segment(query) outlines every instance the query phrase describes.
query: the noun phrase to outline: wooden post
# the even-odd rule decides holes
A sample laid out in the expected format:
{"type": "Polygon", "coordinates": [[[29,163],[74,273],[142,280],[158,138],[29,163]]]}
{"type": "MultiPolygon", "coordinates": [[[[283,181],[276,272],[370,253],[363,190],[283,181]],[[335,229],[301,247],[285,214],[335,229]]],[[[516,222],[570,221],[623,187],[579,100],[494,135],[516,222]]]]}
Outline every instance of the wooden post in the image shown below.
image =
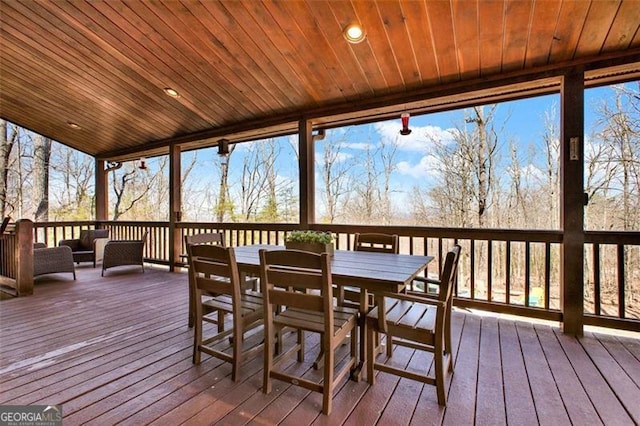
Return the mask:
{"type": "Polygon", "coordinates": [[[299,121],[299,171],[300,213],[299,222],[304,228],[308,228],[310,224],[315,223],[315,150],[314,141],[312,133],[312,125],[309,120],[303,119],[299,121]]]}
{"type": "Polygon", "coordinates": [[[574,69],[563,76],[561,94],[561,136],[562,140],[560,157],[561,175],[561,226],[563,230],[563,242],[561,248],[561,303],[563,314],[562,330],[567,334],[582,335],[584,322],[584,258],[584,208],[583,203],[584,157],[584,71],[574,69]]]}
{"type": "Polygon", "coordinates": [[[33,257],[33,222],[27,219],[22,219],[17,221],[15,231],[17,239],[16,252],[17,267],[16,276],[16,290],[17,296],[27,296],[33,294],[33,287],[34,279],[33,274],[34,270],[33,257]]]}
{"type": "Polygon", "coordinates": [[[170,163],[169,168],[169,180],[170,186],[169,209],[170,213],[169,222],[169,257],[170,263],[169,265],[170,271],[174,271],[176,263],[180,260],[181,242],[181,233],[176,224],[182,220],[181,203],[181,146],[173,143],[170,147],[169,159],[170,163]]]}
{"type": "Polygon", "coordinates": [[[108,216],[108,179],[107,181],[108,172],[105,168],[105,161],[103,160],[95,159],[95,166],[95,215],[96,221],[106,221],[108,216]]]}

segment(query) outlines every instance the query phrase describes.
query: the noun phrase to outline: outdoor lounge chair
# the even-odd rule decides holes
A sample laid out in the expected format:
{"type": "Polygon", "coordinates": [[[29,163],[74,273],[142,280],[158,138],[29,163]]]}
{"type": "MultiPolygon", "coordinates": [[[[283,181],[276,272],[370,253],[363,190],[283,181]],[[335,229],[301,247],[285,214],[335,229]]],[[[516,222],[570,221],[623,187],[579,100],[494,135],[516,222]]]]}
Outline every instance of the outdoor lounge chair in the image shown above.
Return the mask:
{"type": "Polygon", "coordinates": [[[85,262],[93,262],[93,267],[96,267],[96,262],[102,259],[104,245],[108,241],[109,233],[109,229],[97,229],[93,230],[81,230],[79,239],[69,239],[61,240],[58,245],[61,246],[69,246],[73,253],[73,258],[76,263],[85,262]]]}
{"type": "Polygon", "coordinates": [[[441,287],[436,297],[423,292],[411,292],[395,294],[376,292],[376,306],[367,314],[366,321],[367,343],[367,377],[370,384],[375,384],[374,369],[436,386],[438,405],[446,405],[445,375],[449,372],[453,372],[454,363],[451,339],[451,325],[452,291],[457,275],[457,268],[461,247],[457,244],[447,254],[438,285],[441,287]],[[433,370],[428,363],[420,365],[418,370],[376,361],[377,351],[375,347],[378,333],[387,334],[387,358],[393,357],[392,345],[395,344],[433,353],[433,370]]]}
{"type": "Polygon", "coordinates": [[[140,240],[112,240],[107,242],[104,248],[104,255],[102,263],[102,270],[101,275],[103,276],[106,269],[118,266],[133,265],[138,265],[142,267],[142,271],[144,274],[144,246],[146,242],[147,234],[146,232],[140,240]]]}
{"type": "Polygon", "coordinates": [[[69,272],[73,274],[73,279],[76,279],[74,260],[71,248],[67,246],[52,247],[48,247],[43,243],[35,243],[33,254],[34,277],[54,273],[65,273],[69,272]]]}

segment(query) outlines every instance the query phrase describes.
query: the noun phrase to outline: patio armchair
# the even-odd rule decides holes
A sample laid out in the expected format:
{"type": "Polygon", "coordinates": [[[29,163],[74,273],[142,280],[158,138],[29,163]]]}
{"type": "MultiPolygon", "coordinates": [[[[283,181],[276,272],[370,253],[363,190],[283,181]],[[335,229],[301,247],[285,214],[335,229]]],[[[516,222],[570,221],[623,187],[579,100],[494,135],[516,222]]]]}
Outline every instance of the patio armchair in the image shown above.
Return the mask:
{"type": "Polygon", "coordinates": [[[47,274],[58,273],[73,273],[73,279],[76,280],[75,268],[73,256],[70,246],[46,247],[45,243],[35,243],[33,253],[33,264],[34,270],[33,275],[35,277],[47,274]]]}
{"type": "MultiPolygon", "coordinates": [[[[188,327],[193,327],[195,319],[195,309],[196,305],[195,290],[195,284],[194,271],[191,267],[191,247],[199,245],[211,245],[225,247],[225,242],[223,233],[212,233],[203,233],[185,236],[184,240],[187,253],[187,257],[190,269],[189,272],[189,308],[188,327]]],[[[250,277],[241,273],[240,276],[241,287],[243,291],[249,290],[254,291],[258,291],[258,279],[254,277],[250,277]]],[[[212,296],[203,289],[200,292],[205,296],[212,296]]],[[[208,308],[204,306],[205,311],[208,308]]]]}
{"type": "Polygon", "coordinates": [[[436,386],[439,405],[446,406],[445,374],[453,371],[454,364],[451,337],[452,290],[457,276],[457,267],[461,248],[456,244],[447,254],[439,282],[440,289],[436,298],[423,292],[391,293],[376,293],[376,306],[367,314],[366,321],[367,345],[367,379],[372,386],[375,381],[374,369],[436,386]],[[433,374],[429,375],[430,363],[421,365],[420,370],[406,369],[391,363],[377,362],[376,339],[379,333],[387,334],[387,358],[392,357],[392,345],[395,344],[433,353],[433,374]]]}
{"type": "Polygon", "coordinates": [[[318,254],[294,250],[270,250],[260,249],[261,284],[264,301],[264,333],[265,343],[263,393],[270,394],[274,378],[312,391],[323,393],[322,412],[326,415],[331,414],[333,394],[337,384],[348,374],[353,374],[357,365],[357,328],[358,310],[333,305],[331,264],[327,253],[318,254]],[[323,374],[314,376],[302,375],[306,369],[291,368],[288,359],[297,353],[298,362],[303,362],[305,353],[304,332],[320,333],[320,345],[323,356],[323,374]],[[297,330],[297,341],[285,350],[281,338],[281,332],[284,328],[297,330]],[[347,358],[337,363],[335,351],[350,340],[350,352],[347,358]],[[273,352],[278,348],[279,354],[273,352]]]}
{"type": "Polygon", "coordinates": [[[85,262],[93,262],[93,267],[96,267],[96,262],[102,260],[104,246],[108,240],[109,234],[109,229],[96,229],[92,230],[81,230],[80,235],[78,239],[66,239],[59,241],[58,246],[67,246],[71,248],[73,254],[73,258],[76,263],[85,262]]]}
{"type": "Polygon", "coordinates": [[[105,269],[106,270],[113,267],[132,265],[138,265],[142,267],[142,271],[144,274],[144,248],[148,232],[145,232],[140,240],[109,240],[104,247],[104,254],[102,264],[102,270],[101,275],[104,276],[105,269]]]}
{"type": "Polygon", "coordinates": [[[245,339],[245,333],[263,324],[263,299],[260,293],[251,291],[247,292],[243,291],[233,248],[227,248],[218,245],[202,244],[190,246],[190,266],[194,281],[195,311],[194,345],[193,350],[193,364],[201,364],[201,352],[232,364],[232,381],[240,380],[240,369],[242,362],[255,356],[263,350],[262,333],[254,334],[245,339]],[[232,316],[232,326],[225,330],[224,323],[226,315],[232,316]],[[207,322],[217,324],[217,329],[204,326],[207,322]],[[202,294],[216,295],[205,299],[202,294]],[[225,340],[229,336],[230,346],[225,340]]]}

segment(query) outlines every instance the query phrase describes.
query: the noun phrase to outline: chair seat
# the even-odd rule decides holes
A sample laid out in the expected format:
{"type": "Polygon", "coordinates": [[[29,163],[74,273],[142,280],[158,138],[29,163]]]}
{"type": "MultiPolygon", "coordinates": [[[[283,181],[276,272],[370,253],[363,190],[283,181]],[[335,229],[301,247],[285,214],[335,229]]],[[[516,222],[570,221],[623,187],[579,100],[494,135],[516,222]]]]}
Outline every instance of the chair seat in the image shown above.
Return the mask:
{"type": "MultiPolygon", "coordinates": [[[[262,316],[263,306],[263,299],[260,293],[252,291],[248,291],[240,295],[241,314],[244,318],[253,314],[262,316]]],[[[214,296],[210,299],[203,301],[201,306],[210,311],[222,311],[226,313],[233,313],[232,296],[226,295],[222,295],[214,296]]]]}
{"type": "MultiPolygon", "coordinates": [[[[399,338],[411,340],[429,345],[434,345],[434,335],[436,326],[437,308],[438,307],[417,302],[407,301],[390,298],[385,298],[386,315],[385,316],[388,333],[399,338]]],[[[379,307],[375,306],[367,315],[368,326],[375,328],[378,324],[379,312],[379,307]]]]}
{"type": "MultiPolygon", "coordinates": [[[[289,308],[274,316],[273,323],[279,326],[295,328],[318,333],[324,332],[325,322],[324,314],[319,312],[295,308],[289,308]]],[[[339,335],[341,330],[352,327],[352,323],[356,320],[358,312],[356,309],[336,306],[334,309],[334,336],[339,335]]]]}

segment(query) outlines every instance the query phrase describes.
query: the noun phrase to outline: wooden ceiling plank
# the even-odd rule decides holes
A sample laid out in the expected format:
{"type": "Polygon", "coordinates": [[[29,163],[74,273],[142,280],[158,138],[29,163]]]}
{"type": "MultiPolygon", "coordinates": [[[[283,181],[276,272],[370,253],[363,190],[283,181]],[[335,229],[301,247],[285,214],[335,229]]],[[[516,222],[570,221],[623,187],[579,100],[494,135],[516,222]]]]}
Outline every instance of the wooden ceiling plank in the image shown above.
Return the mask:
{"type": "MultiPolygon", "coordinates": [[[[322,43],[318,36],[320,33],[316,32],[313,27],[304,29],[312,35],[315,42],[310,43],[304,33],[299,26],[297,12],[295,8],[296,4],[303,5],[303,3],[293,2],[276,2],[268,1],[263,3],[266,10],[271,16],[282,33],[288,40],[291,45],[292,49],[296,52],[297,60],[302,62],[317,81],[319,85],[316,89],[320,92],[322,98],[331,102],[346,101],[345,93],[336,83],[335,76],[324,63],[325,59],[325,53],[322,48],[322,43]]],[[[330,59],[329,55],[326,59],[330,59]]]]}
{"type": "Polygon", "coordinates": [[[302,90],[298,85],[294,84],[298,78],[297,74],[292,71],[290,67],[276,67],[277,62],[282,60],[280,53],[271,48],[267,48],[264,38],[253,37],[255,30],[255,25],[245,28],[241,23],[248,21],[253,22],[253,18],[248,13],[239,3],[235,2],[224,3],[220,2],[204,2],[197,5],[202,7],[217,24],[208,29],[223,40],[230,38],[237,39],[237,45],[255,65],[263,73],[271,78],[278,89],[275,93],[279,93],[293,105],[298,105],[312,101],[309,94],[302,90]],[[227,33],[226,37],[222,38],[221,32],[227,33]],[[231,10],[226,9],[231,6],[231,10]]]}
{"type": "Polygon", "coordinates": [[[527,46],[525,62],[525,67],[528,68],[545,65],[548,63],[549,58],[554,39],[554,35],[561,7],[561,0],[534,0],[533,13],[527,46]]]}
{"type": "MultiPolygon", "coordinates": [[[[526,56],[527,43],[529,39],[531,18],[533,9],[533,0],[507,0],[505,11],[505,27],[504,31],[505,35],[502,47],[503,51],[502,60],[502,72],[506,72],[521,69],[524,67],[526,56]]],[[[535,37],[537,35],[533,34],[531,36],[535,37]]]]}
{"type": "Polygon", "coordinates": [[[455,35],[456,50],[458,57],[458,62],[461,78],[465,79],[470,78],[476,78],[480,76],[479,13],[479,7],[478,0],[452,0],[453,24],[455,35]]]}
{"type": "MultiPolygon", "coordinates": [[[[597,54],[602,51],[608,34],[621,4],[621,0],[600,0],[592,2],[585,20],[585,29],[580,36],[575,54],[579,56],[597,54]]],[[[640,1],[636,5],[640,10],[640,1]]]]}
{"type": "MultiPolygon", "coordinates": [[[[389,93],[390,90],[385,80],[375,56],[367,36],[364,41],[357,44],[349,44],[348,46],[351,56],[355,61],[361,71],[360,74],[364,79],[373,92],[373,96],[389,93]]],[[[366,25],[358,15],[351,2],[347,1],[336,1],[327,3],[343,30],[348,25],[352,23],[360,23],[366,32],[368,32],[366,25]]]]}
{"type": "Polygon", "coordinates": [[[10,84],[3,84],[3,89],[0,99],[0,108],[3,112],[3,118],[28,129],[39,128],[37,132],[54,140],[84,152],[93,152],[97,149],[103,149],[116,145],[124,147],[124,144],[114,144],[112,139],[105,136],[114,134],[117,129],[107,126],[100,126],[95,129],[82,127],[78,129],[72,129],[63,121],[59,120],[55,112],[59,110],[59,104],[54,101],[56,97],[43,90],[35,99],[29,99],[22,95],[22,91],[14,89],[20,85],[32,85],[32,80],[21,82],[15,78],[10,84]],[[44,121],[44,125],[39,125],[42,117],[52,117],[44,121]]]}
{"type": "Polygon", "coordinates": [[[428,18],[428,24],[431,29],[438,66],[440,73],[440,80],[443,84],[460,80],[460,70],[456,50],[451,4],[447,1],[436,1],[434,2],[426,2],[428,18]]]}
{"type": "Polygon", "coordinates": [[[412,48],[412,44],[409,35],[407,21],[410,17],[405,15],[399,0],[393,0],[395,1],[381,2],[376,3],[379,15],[382,21],[386,36],[398,69],[403,80],[405,88],[410,89],[420,86],[422,82],[420,71],[412,48]]]}
{"type": "Polygon", "coordinates": [[[338,89],[345,100],[359,99],[364,91],[365,95],[370,89],[366,81],[360,78],[360,70],[355,66],[348,49],[348,43],[342,35],[342,29],[326,3],[314,1],[306,1],[302,2],[295,2],[277,3],[282,6],[285,4],[289,13],[299,30],[315,60],[321,61],[318,65],[324,68],[331,79],[333,85],[338,89]],[[344,55],[340,56],[337,51],[341,51],[344,55]]]}
{"type": "MultiPolygon", "coordinates": [[[[58,63],[48,60],[45,68],[48,72],[38,72],[38,68],[33,65],[35,61],[28,58],[32,53],[14,52],[12,47],[6,47],[2,53],[16,58],[10,61],[2,61],[2,72],[17,76],[12,80],[18,82],[24,79],[23,87],[28,88],[21,91],[26,99],[32,99],[33,111],[29,112],[28,116],[46,117],[48,123],[55,124],[56,133],[47,133],[48,136],[60,142],[79,147],[85,143],[94,144],[91,139],[74,144],[61,136],[67,133],[67,122],[71,121],[80,125],[84,131],[93,134],[98,134],[106,127],[117,127],[120,123],[118,119],[123,114],[114,109],[97,110],[101,113],[85,112],[96,102],[78,94],[72,103],[63,94],[75,91],[76,80],[65,74],[66,70],[58,70],[58,63]],[[41,110],[44,105],[49,107],[45,110],[41,110]],[[38,86],[38,91],[31,90],[38,86]],[[60,89],[66,87],[62,93],[60,89]],[[46,104],[42,101],[49,100],[46,104]]],[[[136,136],[136,132],[123,126],[122,136],[126,138],[136,136]]],[[[148,131],[137,135],[142,138],[149,137],[162,133],[148,131]]],[[[30,117],[18,117],[14,122],[18,123],[26,121],[30,117]]],[[[9,84],[5,83],[3,87],[3,94],[10,90],[9,84]]],[[[77,132],[73,132],[73,136],[77,137],[77,132]]]]}
{"type": "MultiPolygon", "coordinates": [[[[221,86],[225,88],[225,100],[231,109],[237,109],[246,108],[250,113],[242,118],[247,118],[267,113],[273,113],[273,104],[278,102],[273,95],[268,93],[256,77],[256,72],[252,75],[235,60],[231,56],[223,57],[219,52],[223,53],[227,51],[226,47],[219,48],[219,42],[209,43],[212,37],[207,37],[206,28],[211,22],[201,22],[187,9],[178,2],[166,2],[160,3],[149,9],[152,4],[145,2],[131,2],[130,7],[140,9],[135,12],[149,20],[149,16],[156,16],[160,21],[150,20],[151,26],[157,30],[160,37],[158,41],[164,44],[169,42],[182,57],[174,57],[175,61],[188,63],[194,75],[198,76],[202,85],[212,91],[221,86]],[[146,7],[148,12],[143,12],[146,7]]],[[[213,116],[219,116],[219,111],[211,110],[213,116]]]]}
{"type": "MultiPolygon", "coordinates": [[[[74,74],[74,70],[83,58],[71,53],[63,52],[67,46],[69,51],[73,51],[68,45],[74,41],[58,31],[54,21],[40,24],[48,26],[52,31],[46,35],[34,33],[28,37],[22,33],[20,28],[14,29],[13,22],[4,22],[3,26],[6,32],[22,39],[24,43],[23,50],[15,55],[26,58],[29,51],[42,51],[42,59],[33,59],[32,64],[39,69],[47,69],[52,77],[68,74],[69,84],[61,82],[51,85],[57,89],[69,85],[66,93],[73,98],[69,103],[85,110],[88,108],[93,111],[93,105],[100,105],[99,109],[104,113],[113,110],[122,109],[123,104],[126,105],[127,98],[122,102],[120,97],[112,99],[113,88],[118,84],[106,85],[97,77],[107,73],[100,73],[99,65],[94,67],[91,61],[86,60],[82,71],[74,74]]],[[[132,101],[127,112],[146,118],[151,110],[138,109],[132,101]]],[[[78,43],[74,43],[74,48],[79,50],[78,43]]],[[[87,58],[94,57],[87,52],[87,58]]],[[[161,131],[165,125],[160,125],[161,131]]],[[[20,20],[22,26],[25,21],[20,20]]],[[[36,17],[35,13],[29,16],[36,17]]],[[[57,97],[62,96],[59,92],[57,97]]],[[[72,120],[78,122],[77,118],[72,120]]]]}
{"type": "Polygon", "coordinates": [[[640,13],[638,12],[640,5],[636,0],[623,0],[612,24],[603,47],[602,52],[610,52],[629,48],[633,42],[634,36],[638,34],[640,30],[640,13]],[[628,19],[634,16],[638,19],[628,19]]]}
{"type": "Polygon", "coordinates": [[[216,16],[212,15],[203,3],[189,3],[189,9],[182,14],[187,18],[182,21],[195,32],[197,32],[197,37],[203,41],[209,41],[203,45],[210,50],[214,50],[213,45],[219,45],[215,50],[216,56],[222,63],[231,64],[235,61],[239,62],[234,69],[238,69],[237,76],[251,76],[245,78],[249,81],[253,80],[259,89],[260,95],[269,105],[266,109],[270,112],[295,108],[295,104],[290,97],[292,91],[286,89],[289,83],[273,66],[265,70],[259,63],[269,64],[260,50],[252,41],[247,39],[244,33],[237,24],[232,27],[233,33],[227,30],[228,26],[218,20],[216,16]],[[236,55],[232,52],[242,52],[236,55]],[[248,43],[243,43],[244,39],[248,43]]]}
{"type": "Polygon", "coordinates": [[[554,41],[551,51],[549,61],[552,63],[573,60],[576,47],[582,31],[583,31],[585,18],[589,8],[591,1],[564,1],[562,4],[554,36],[554,41]]]}
{"type": "MultiPolygon", "coordinates": [[[[220,125],[219,117],[224,114],[211,115],[203,106],[215,104],[217,109],[228,112],[232,110],[232,100],[233,96],[225,85],[212,92],[208,90],[205,83],[206,75],[205,71],[192,62],[181,50],[173,44],[176,40],[168,40],[158,32],[166,30],[166,25],[153,13],[146,13],[142,19],[132,8],[145,7],[145,2],[98,2],[90,4],[95,8],[94,18],[104,23],[105,32],[99,31],[111,45],[122,51],[126,51],[128,56],[140,67],[144,67],[157,78],[164,81],[161,87],[171,87],[180,93],[180,97],[174,100],[195,111],[204,121],[220,125]],[[205,91],[209,92],[209,96],[204,95],[205,91]]],[[[250,115],[249,108],[242,104],[237,113],[250,115]]]]}
{"type": "MultiPolygon", "coordinates": [[[[176,76],[176,71],[161,61],[156,60],[155,55],[147,50],[136,37],[129,33],[139,33],[138,29],[130,26],[123,30],[97,8],[105,9],[109,15],[110,2],[95,2],[89,3],[78,1],[73,3],[55,2],[56,7],[67,9],[73,16],[75,8],[75,16],[83,15],[80,30],[90,37],[111,55],[114,57],[114,61],[130,68],[139,75],[139,79],[147,80],[154,87],[153,96],[157,97],[157,102],[161,104],[171,102],[191,111],[195,117],[188,122],[193,127],[204,127],[210,124],[210,119],[199,110],[198,103],[202,103],[204,99],[194,99],[189,96],[182,96],[176,99],[167,96],[161,91],[165,87],[171,87],[184,93],[191,92],[198,93],[197,88],[187,79],[181,75],[176,76]]],[[[179,70],[184,71],[183,67],[178,64],[176,66],[179,70]]],[[[119,24],[124,25],[123,19],[119,19],[119,24]]]]}
{"type": "Polygon", "coordinates": [[[421,1],[409,0],[401,0],[401,7],[406,20],[407,31],[414,59],[418,67],[422,85],[434,84],[439,81],[439,73],[431,36],[431,32],[429,27],[425,3],[421,1]]]}
{"type": "Polygon", "coordinates": [[[480,76],[487,76],[500,73],[502,64],[502,48],[504,36],[504,25],[505,3],[497,1],[481,1],[479,4],[479,13],[478,11],[479,24],[480,76]]]}
{"type": "Polygon", "coordinates": [[[323,82],[316,77],[308,63],[301,58],[298,52],[287,36],[279,26],[277,21],[271,15],[259,2],[229,2],[224,5],[228,8],[238,6],[242,7],[255,23],[262,30],[258,33],[253,34],[254,41],[260,42],[265,46],[265,50],[271,50],[267,46],[278,46],[279,58],[275,59],[274,63],[278,68],[283,67],[288,67],[297,77],[295,81],[305,93],[309,94],[315,105],[323,100],[323,82]]]}
{"type": "Polygon", "coordinates": [[[375,60],[385,81],[385,85],[392,91],[402,89],[406,89],[406,82],[395,57],[393,47],[387,37],[385,26],[380,15],[375,3],[365,0],[353,0],[352,3],[362,25],[366,30],[367,35],[365,40],[356,46],[367,44],[371,49],[371,53],[375,60]]]}
{"type": "MultiPolygon", "coordinates": [[[[151,108],[161,109],[169,116],[173,114],[177,116],[180,123],[197,123],[204,124],[201,117],[172,98],[166,96],[162,90],[166,81],[160,81],[147,71],[145,67],[140,66],[131,60],[120,51],[107,42],[94,31],[99,26],[92,18],[86,15],[80,10],[74,8],[72,3],[53,2],[51,10],[56,8],[66,25],[71,27],[95,46],[93,48],[94,52],[93,56],[100,55],[108,64],[103,70],[103,74],[111,74],[120,79],[124,74],[128,80],[141,87],[133,92],[126,86],[121,90],[115,91],[114,95],[131,98],[140,103],[148,100],[151,108]]],[[[88,9],[90,13],[97,13],[92,9],[88,9]]],[[[82,2],[78,2],[82,6],[86,5],[82,2]]]]}
{"type": "Polygon", "coordinates": [[[308,13],[318,21],[324,24],[319,26],[318,30],[322,32],[329,48],[342,69],[345,80],[349,82],[349,86],[353,91],[349,98],[358,98],[372,96],[374,91],[355,58],[351,49],[351,44],[344,40],[343,31],[346,24],[341,22],[339,18],[335,16],[330,4],[311,0],[306,2],[308,13]],[[334,25],[338,32],[330,30],[334,25]]]}

